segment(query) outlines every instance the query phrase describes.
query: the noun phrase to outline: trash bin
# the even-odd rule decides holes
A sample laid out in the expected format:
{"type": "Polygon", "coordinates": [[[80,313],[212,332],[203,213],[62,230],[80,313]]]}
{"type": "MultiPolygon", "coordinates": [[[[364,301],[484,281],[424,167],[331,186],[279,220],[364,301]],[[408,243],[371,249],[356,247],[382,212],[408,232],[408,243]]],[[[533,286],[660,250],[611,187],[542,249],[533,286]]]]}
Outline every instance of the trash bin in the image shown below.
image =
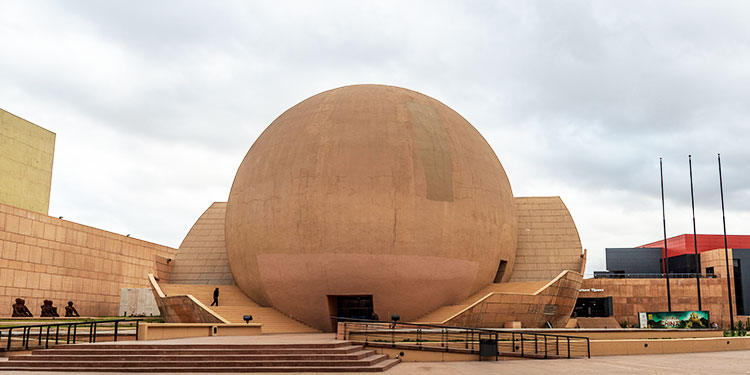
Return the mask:
{"type": "Polygon", "coordinates": [[[497,356],[498,354],[497,339],[479,339],[479,353],[480,357],[487,356],[497,356]]]}

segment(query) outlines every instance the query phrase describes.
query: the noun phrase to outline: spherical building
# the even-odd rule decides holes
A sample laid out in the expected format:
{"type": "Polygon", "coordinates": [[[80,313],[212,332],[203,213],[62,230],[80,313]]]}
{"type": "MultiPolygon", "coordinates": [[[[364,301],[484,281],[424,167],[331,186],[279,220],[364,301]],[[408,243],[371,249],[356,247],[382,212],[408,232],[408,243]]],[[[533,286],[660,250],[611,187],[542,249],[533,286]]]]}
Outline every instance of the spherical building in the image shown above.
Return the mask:
{"type": "Polygon", "coordinates": [[[248,152],[237,173],[229,196],[226,218],[227,255],[236,284],[257,303],[275,308],[319,329],[330,330],[330,317],[353,302],[339,297],[370,297],[375,312],[384,318],[397,313],[405,320],[413,319],[442,305],[455,303],[486,284],[492,282],[501,260],[511,262],[515,255],[517,231],[512,192],[507,176],[492,149],[472,125],[444,104],[422,94],[402,88],[377,85],[355,85],[320,93],[288,109],[265,130],[248,152]]]}

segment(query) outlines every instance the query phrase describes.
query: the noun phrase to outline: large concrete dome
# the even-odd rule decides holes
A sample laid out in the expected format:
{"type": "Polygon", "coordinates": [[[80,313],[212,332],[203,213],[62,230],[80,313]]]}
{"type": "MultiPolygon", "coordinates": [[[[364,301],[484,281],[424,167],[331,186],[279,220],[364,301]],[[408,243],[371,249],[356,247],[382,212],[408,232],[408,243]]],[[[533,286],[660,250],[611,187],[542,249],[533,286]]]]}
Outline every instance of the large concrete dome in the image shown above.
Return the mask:
{"type": "Polygon", "coordinates": [[[512,266],[516,248],[517,226],[511,188],[505,172],[493,151],[477,130],[455,111],[428,96],[402,88],[377,85],[353,85],[324,92],[307,99],[284,112],[260,136],[241,163],[229,195],[226,220],[227,255],[236,284],[257,303],[275,308],[319,329],[331,330],[330,316],[336,314],[333,296],[371,296],[375,311],[382,319],[398,313],[404,321],[412,320],[440,306],[454,304],[494,280],[502,259],[512,266]]]}

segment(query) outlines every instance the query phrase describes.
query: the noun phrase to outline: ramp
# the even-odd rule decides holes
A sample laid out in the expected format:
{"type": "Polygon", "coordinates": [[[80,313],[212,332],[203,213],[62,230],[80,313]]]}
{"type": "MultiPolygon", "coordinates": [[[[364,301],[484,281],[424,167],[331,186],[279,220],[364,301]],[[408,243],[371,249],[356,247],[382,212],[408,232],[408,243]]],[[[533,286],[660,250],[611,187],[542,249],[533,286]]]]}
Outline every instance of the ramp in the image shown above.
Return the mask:
{"type": "Polygon", "coordinates": [[[498,283],[489,284],[467,298],[459,304],[453,305],[443,306],[423,316],[415,321],[415,323],[428,324],[444,324],[455,316],[487,296],[494,293],[505,294],[520,294],[533,295],[538,291],[546,286],[549,281],[534,281],[530,282],[498,283]]]}
{"type": "Polygon", "coordinates": [[[263,323],[262,329],[263,333],[296,333],[321,332],[284,314],[272,307],[263,307],[257,304],[245,295],[236,285],[213,285],[179,284],[160,283],[159,287],[166,296],[181,295],[191,295],[221,317],[233,323],[244,323],[243,316],[248,314],[253,316],[253,323],[263,323]],[[213,300],[213,290],[218,287],[220,291],[219,306],[210,306],[213,300]]]}

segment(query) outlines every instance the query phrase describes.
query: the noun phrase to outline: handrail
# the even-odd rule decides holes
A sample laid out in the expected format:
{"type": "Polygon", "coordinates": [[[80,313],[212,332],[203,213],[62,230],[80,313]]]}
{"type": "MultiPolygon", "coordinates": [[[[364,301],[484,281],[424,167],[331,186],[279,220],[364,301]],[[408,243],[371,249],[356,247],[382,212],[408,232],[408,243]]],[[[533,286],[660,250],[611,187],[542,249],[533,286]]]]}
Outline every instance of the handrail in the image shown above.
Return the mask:
{"type": "Polygon", "coordinates": [[[162,298],[166,297],[158,283],[157,277],[153,274],[149,273],[148,276],[149,282],[152,288],[156,293],[158,297],[162,298]]]}
{"type": "MultiPolygon", "coordinates": [[[[457,326],[438,325],[432,324],[420,323],[400,322],[396,322],[397,325],[426,327],[455,329],[460,330],[469,330],[489,332],[499,332],[523,334],[531,334],[530,332],[519,330],[500,328],[480,328],[457,326]]],[[[331,318],[340,321],[346,321],[370,323],[381,323],[394,324],[393,321],[374,320],[332,316],[331,318]]],[[[563,335],[540,333],[535,333],[544,336],[553,336],[566,337],[578,339],[585,339],[585,336],[577,336],[563,335]]]]}
{"type": "Polygon", "coordinates": [[[126,319],[117,319],[85,321],[21,325],[0,328],[0,344],[2,339],[7,337],[7,343],[4,345],[0,345],[0,350],[10,351],[13,350],[28,350],[32,340],[32,336],[36,336],[37,340],[37,347],[41,347],[48,348],[52,339],[55,345],[59,344],[61,340],[60,335],[60,327],[67,327],[67,332],[65,332],[65,344],[77,343],[79,335],[77,331],[79,326],[88,326],[88,336],[82,336],[91,343],[96,342],[97,338],[97,329],[99,325],[114,323],[113,341],[118,341],[120,323],[127,322],[135,322],[135,339],[138,340],[139,323],[144,319],[136,318],[130,318],[126,319]],[[13,331],[21,331],[20,347],[13,347],[14,339],[13,331]],[[31,332],[35,327],[39,329],[38,333],[31,332]],[[7,335],[3,334],[3,331],[7,331],[7,335]],[[41,343],[44,336],[44,344],[41,343]],[[55,328],[54,332],[50,331],[55,328]],[[54,333],[53,337],[50,336],[54,333]]]}
{"type": "Polygon", "coordinates": [[[487,299],[497,294],[504,294],[531,295],[535,296],[538,295],[553,285],[558,282],[569,273],[574,273],[582,276],[582,274],[578,274],[577,272],[569,270],[563,270],[553,279],[537,289],[532,293],[505,292],[501,291],[496,291],[490,292],[452,315],[446,319],[445,319],[440,323],[446,323],[455,318],[465,313],[479,304],[483,302],[487,299]]]}
{"type": "MultiPolygon", "coordinates": [[[[627,279],[631,278],[635,279],[642,278],[665,278],[665,273],[616,273],[608,271],[594,271],[594,278],[623,279],[627,279]]],[[[700,278],[704,279],[713,278],[717,278],[717,274],[708,273],[704,274],[698,273],[675,273],[669,272],[669,278],[700,278]]]]}
{"type": "MultiPolygon", "coordinates": [[[[212,317],[217,320],[218,323],[228,324],[232,323],[220,315],[208,306],[207,306],[191,294],[166,295],[161,288],[158,282],[158,278],[149,272],[148,278],[158,306],[163,316],[167,317],[165,306],[162,305],[167,298],[184,298],[188,300],[199,309],[202,310],[212,317]]],[[[203,321],[206,323],[216,323],[211,321],[203,321]]]]}
{"type": "Polygon", "coordinates": [[[428,348],[467,353],[486,353],[487,345],[495,345],[497,355],[511,355],[536,358],[570,358],[584,356],[590,358],[590,339],[587,337],[529,332],[515,330],[465,327],[417,323],[405,323],[392,321],[373,320],[333,316],[332,318],[343,324],[343,339],[364,341],[368,345],[388,344],[392,347],[400,346],[415,347],[421,350],[428,348]],[[524,343],[534,342],[534,353],[526,349],[524,343]],[[580,355],[574,355],[572,349],[580,350],[580,355]],[[585,342],[585,349],[579,345],[585,342]],[[489,341],[481,338],[490,337],[489,341]]]}

